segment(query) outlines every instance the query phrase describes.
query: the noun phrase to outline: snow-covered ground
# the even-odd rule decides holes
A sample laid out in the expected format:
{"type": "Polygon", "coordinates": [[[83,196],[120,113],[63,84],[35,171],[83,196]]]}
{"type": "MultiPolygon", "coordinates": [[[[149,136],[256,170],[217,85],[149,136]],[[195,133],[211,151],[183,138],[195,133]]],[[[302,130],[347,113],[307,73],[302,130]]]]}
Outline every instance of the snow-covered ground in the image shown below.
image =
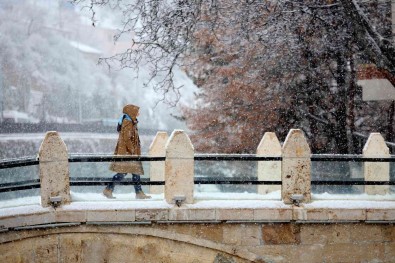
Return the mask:
{"type": "MultiPolygon", "coordinates": [[[[253,193],[226,193],[200,192],[194,194],[195,204],[188,206],[195,208],[210,208],[214,207],[233,208],[258,208],[262,206],[269,207],[271,202],[274,208],[282,204],[280,191],[276,191],[266,195],[261,195],[253,193]]],[[[164,200],[164,194],[152,195],[152,199],[142,200],[136,200],[133,193],[127,193],[113,194],[117,199],[108,199],[100,193],[77,193],[71,192],[72,202],[69,208],[92,209],[100,209],[105,208],[109,209],[124,208],[164,208],[169,206],[164,200]]],[[[369,195],[365,194],[351,195],[338,195],[325,193],[323,194],[312,194],[313,203],[303,205],[308,208],[313,208],[316,206],[322,207],[351,208],[395,208],[395,194],[385,195],[369,195]]],[[[18,208],[29,205],[40,205],[40,196],[27,197],[0,201],[0,209],[8,208],[18,208]]]]}

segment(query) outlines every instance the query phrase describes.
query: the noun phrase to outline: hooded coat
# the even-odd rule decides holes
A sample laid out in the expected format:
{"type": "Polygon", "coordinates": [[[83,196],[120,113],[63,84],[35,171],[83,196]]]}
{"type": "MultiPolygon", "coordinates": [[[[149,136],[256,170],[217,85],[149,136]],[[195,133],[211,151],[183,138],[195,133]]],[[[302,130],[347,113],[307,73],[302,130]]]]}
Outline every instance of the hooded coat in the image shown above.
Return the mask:
{"type": "MultiPolygon", "coordinates": [[[[122,124],[117,143],[114,153],[114,155],[141,155],[141,148],[137,125],[137,115],[139,111],[139,107],[131,104],[129,104],[123,107],[123,113],[128,115],[133,120],[127,120],[125,117],[122,121],[122,124]]],[[[132,161],[130,162],[113,162],[110,166],[110,170],[119,173],[130,173],[134,174],[143,175],[144,173],[143,167],[141,161],[132,161]]]]}

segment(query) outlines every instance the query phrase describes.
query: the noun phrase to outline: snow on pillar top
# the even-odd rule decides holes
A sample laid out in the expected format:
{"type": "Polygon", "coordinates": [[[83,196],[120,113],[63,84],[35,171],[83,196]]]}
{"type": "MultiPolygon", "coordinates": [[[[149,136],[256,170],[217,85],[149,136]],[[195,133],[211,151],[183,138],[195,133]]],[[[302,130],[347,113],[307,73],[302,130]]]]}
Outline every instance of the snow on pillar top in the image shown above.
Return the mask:
{"type": "Polygon", "coordinates": [[[64,142],[56,131],[51,131],[47,132],[39,150],[39,158],[40,162],[43,161],[61,161],[68,160],[68,153],[67,148],[64,142]]]}
{"type": "Polygon", "coordinates": [[[269,155],[267,156],[276,155],[281,155],[282,152],[281,145],[275,133],[273,132],[266,132],[262,138],[258,147],[257,148],[257,155],[269,155]]]}
{"type": "Polygon", "coordinates": [[[305,137],[303,133],[300,129],[291,129],[286,138],[283,147],[282,151],[282,155],[286,157],[294,157],[298,158],[303,157],[310,157],[311,153],[310,148],[305,137]]]}
{"type": "Polygon", "coordinates": [[[174,130],[171,135],[167,142],[165,147],[166,149],[166,158],[193,158],[194,156],[194,148],[187,134],[182,130],[174,130]]]}
{"type": "Polygon", "coordinates": [[[165,156],[166,152],[165,147],[168,140],[168,136],[167,132],[157,132],[157,133],[149,148],[149,155],[152,156],[157,156],[162,157],[160,156],[165,156]]]}
{"type": "Polygon", "coordinates": [[[389,156],[389,149],[386,144],[384,139],[380,133],[371,133],[363,149],[363,155],[376,156],[389,156]]]}

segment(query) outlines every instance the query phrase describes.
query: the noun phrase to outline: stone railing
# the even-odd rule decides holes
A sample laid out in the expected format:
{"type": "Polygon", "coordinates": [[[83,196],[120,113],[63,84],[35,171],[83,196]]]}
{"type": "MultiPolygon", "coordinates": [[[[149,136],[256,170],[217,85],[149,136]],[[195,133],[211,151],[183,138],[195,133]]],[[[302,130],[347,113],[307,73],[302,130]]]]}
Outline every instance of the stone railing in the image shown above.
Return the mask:
{"type": "MultiPolygon", "coordinates": [[[[311,202],[311,151],[302,130],[291,129],[282,147],[274,132],[265,133],[257,149],[256,157],[268,157],[269,161],[258,161],[257,172],[258,181],[281,181],[281,185],[258,185],[258,194],[264,194],[281,189],[281,198],[285,204],[306,203],[311,202]],[[278,157],[282,160],[270,160],[270,157],[278,157]]],[[[150,185],[150,192],[154,194],[164,193],[165,201],[170,204],[194,204],[194,148],[187,134],[180,130],[175,130],[169,138],[166,132],[158,132],[149,149],[149,157],[165,157],[165,161],[150,161],[150,181],[164,181],[165,185],[150,185]]],[[[67,147],[57,132],[48,132],[39,150],[39,161],[41,188],[41,203],[44,208],[55,204],[59,206],[71,203],[67,147]]],[[[389,150],[382,136],[378,133],[372,133],[369,138],[363,150],[363,158],[390,158],[389,150]]],[[[390,181],[389,162],[365,162],[363,170],[365,181],[390,181]]],[[[365,185],[365,192],[370,195],[381,195],[389,193],[389,185],[365,185]]]]}
{"type": "MultiPolygon", "coordinates": [[[[69,164],[72,160],[63,141],[56,132],[48,132],[39,150],[39,162],[41,194],[41,203],[0,209],[0,262],[185,262],[186,259],[191,262],[395,262],[395,200],[315,200],[311,192],[311,162],[320,159],[311,154],[306,140],[300,130],[291,130],[282,147],[274,133],[265,133],[255,155],[248,155],[249,160],[258,160],[257,169],[258,180],[266,183],[257,187],[258,193],[264,194],[282,189],[281,199],[275,200],[197,200],[194,194],[194,162],[202,159],[200,155],[194,154],[194,149],[187,135],[181,131],[174,131],[169,139],[166,133],[158,133],[150,148],[149,157],[157,161],[150,161],[150,181],[163,181],[165,185],[151,185],[150,193],[155,194],[164,193],[164,200],[118,201],[73,201],[70,194],[69,164]],[[272,185],[265,182],[278,181],[282,185],[272,185]],[[178,199],[181,205],[174,204],[178,199]]],[[[371,134],[365,146],[363,157],[369,161],[364,163],[365,181],[389,181],[389,164],[385,159],[390,155],[380,134],[371,134]]],[[[389,190],[389,185],[365,185],[365,192],[369,195],[386,194],[389,190]]]]}

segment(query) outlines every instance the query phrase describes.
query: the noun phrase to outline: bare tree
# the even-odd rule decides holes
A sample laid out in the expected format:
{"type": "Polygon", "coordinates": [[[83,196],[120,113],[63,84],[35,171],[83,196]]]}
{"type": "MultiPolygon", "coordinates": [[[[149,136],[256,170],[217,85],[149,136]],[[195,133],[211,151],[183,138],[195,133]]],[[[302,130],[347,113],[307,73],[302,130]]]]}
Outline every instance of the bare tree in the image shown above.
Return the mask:
{"type": "MultiPolygon", "coordinates": [[[[96,9],[105,5],[120,10],[123,15],[123,27],[115,39],[126,33],[134,36],[130,48],[123,53],[101,60],[109,65],[115,63],[122,67],[139,67],[140,63],[148,63],[151,67],[151,81],[156,81],[156,89],[165,94],[178,92],[179,87],[174,85],[174,67],[183,67],[201,88],[199,110],[215,111],[219,115],[210,119],[208,115],[197,117],[200,113],[189,108],[189,118],[196,118],[192,127],[202,135],[206,130],[220,137],[229,127],[236,136],[241,126],[250,129],[250,125],[263,120],[258,115],[247,124],[244,120],[247,112],[262,109],[261,116],[272,116],[271,123],[265,123],[252,138],[250,146],[241,146],[245,141],[233,144],[236,150],[241,152],[252,151],[251,147],[267,128],[277,127],[281,133],[291,126],[303,128],[312,141],[313,148],[318,151],[353,152],[352,135],[356,128],[355,123],[366,111],[356,110],[355,102],[358,96],[356,85],[356,71],[359,63],[373,63],[394,75],[394,45],[380,30],[376,30],[372,18],[378,18],[381,11],[387,12],[391,1],[373,1],[361,4],[355,0],[307,0],[303,1],[287,0],[251,0],[243,1],[221,0],[170,0],[166,1],[144,0],[133,0],[126,4],[119,0],[75,0],[74,2],[92,10],[92,23],[96,23],[96,9]],[[370,3],[378,3],[381,9],[369,10],[370,3]],[[326,139],[318,138],[318,133],[326,139]]],[[[219,145],[224,143],[223,138],[213,137],[219,145]]],[[[385,24],[384,18],[376,20],[385,24]]]]}

